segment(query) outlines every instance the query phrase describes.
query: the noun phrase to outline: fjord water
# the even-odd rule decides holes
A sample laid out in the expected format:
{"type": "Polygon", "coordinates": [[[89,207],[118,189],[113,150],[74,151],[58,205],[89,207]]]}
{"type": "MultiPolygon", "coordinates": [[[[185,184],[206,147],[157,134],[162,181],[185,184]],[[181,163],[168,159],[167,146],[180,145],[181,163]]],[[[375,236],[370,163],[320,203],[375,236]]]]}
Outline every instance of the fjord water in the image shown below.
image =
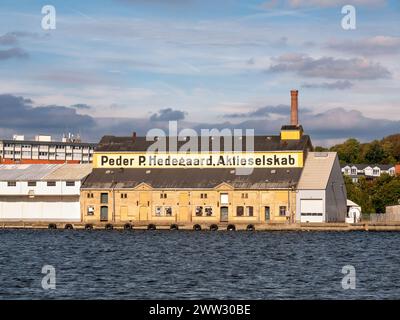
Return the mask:
{"type": "Polygon", "coordinates": [[[381,299],[400,298],[400,233],[380,232],[202,232],[168,231],[95,231],[55,230],[0,230],[0,299],[199,299],[381,299]],[[343,290],[341,283],[343,278],[342,267],[350,264],[356,268],[356,290],[343,290]],[[56,273],[56,290],[43,290],[41,283],[44,276],[41,272],[44,265],[54,266],[56,273]]]}

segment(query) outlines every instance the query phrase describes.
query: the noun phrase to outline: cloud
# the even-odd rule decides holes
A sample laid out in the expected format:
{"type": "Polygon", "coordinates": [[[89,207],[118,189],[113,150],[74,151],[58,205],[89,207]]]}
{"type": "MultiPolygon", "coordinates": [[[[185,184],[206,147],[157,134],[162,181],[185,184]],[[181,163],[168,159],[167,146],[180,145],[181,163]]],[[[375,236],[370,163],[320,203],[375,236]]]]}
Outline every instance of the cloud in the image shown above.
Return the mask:
{"type": "MultiPolygon", "coordinates": [[[[124,136],[129,136],[134,130],[140,135],[145,135],[147,131],[155,127],[160,128],[167,131],[168,121],[159,121],[155,122],[149,119],[139,118],[99,118],[78,114],[76,108],[61,106],[47,106],[35,107],[32,100],[4,93],[0,98],[0,107],[2,114],[0,121],[0,133],[3,137],[11,135],[16,132],[27,135],[34,135],[40,133],[50,134],[56,136],[68,131],[80,134],[85,141],[97,142],[104,135],[110,134],[124,136]]],[[[369,141],[400,132],[400,121],[385,119],[376,119],[368,117],[356,110],[347,110],[343,108],[335,108],[316,113],[308,109],[301,108],[300,121],[304,128],[306,133],[311,135],[312,141],[325,145],[332,142],[340,142],[350,137],[354,137],[362,141],[369,141]]],[[[222,128],[239,129],[254,129],[256,135],[271,134],[278,134],[281,126],[290,122],[289,106],[279,105],[265,108],[282,116],[279,120],[259,117],[244,120],[237,123],[232,123],[228,121],[221,123],[205,123],[181,121],[178,130],[186,128],[194,128],[198,133],[202,129],[222,128]]],[[[260,108],[248,114],[262,114],[264,108],[260,108]]],[[[178,111],[167,108],[171,111],[159,111],[157,115],[170,113],[178,111]]],[[[172,115],[169,120],[177,120],[172,115]]]]}
{"type": "Polygon", "coordinates": [[[2,116],[0,118],[0,127],[8,129],[28,131],[48,131],[69,129],[76,130],[94,125],[93,119],[89,116],[77,114],[76,109],[63,106],[57,106],[55,105],[34,107],[32,100],[8,94],[0,94],[0,108],[2,112],[2,116]]]}
{"type": "Polygon", "coordinates": [[[79,70],[80,71],[75,71],[59,69],[54,69],[37,76],[36,77],[37,80],[54,83],[71,85],[94,84],[98,84],[107,83],[107,81],[100,76],[94,72],[86,70],[85,71],[79,70]]]}
{"type": "Polygon", "coordinates": [[[304,7],[330,7],[341,6],[350,4],[356,6],[382,6],[387,4],[387,0],[351,0],[353,1],[345,0],[290,0],[286,1],[288,5],[295,8],[304,7]]]}
{"type": "Polygon", "coordinates": [[[154,113],[150,118],[151,121],[174,121],[183,120],[187,113],[179,110],[174,110],[171,108],[166,108],[158,111],[158,113],[154,113]]]}
{"type": "Polygon", "coordinates": [[[26,37],[35,38],[39,36],[35,33],[20,31],[14,31],[12,32],[5,33],[5,34],[0,36],[0,45],[4,45],[6,46],[11,45],[15,45],[19,43],[19,39],[22,38],[26,37]]]}
{"type": "Polygon", "coordinates": [[[377,36],[373,37],[357,40],[348,40],[338,41],[334,40],[330,42],[326,45],[327,48],[342,52],[347,52],[355,54],[359,54],[367,56],[371,55],[390,54],[395,54],[400,52],[400,37],[382,36],[377,36]]]}
{"type": "Polygon", "coordinates": [[[372,62],[366,59],[357,58],[347,59],[328,57],[316,58],[301,54],[286,54],[272,59],[273,62],[269,69],[270,72],[278,73],[289,72],[294,72],[301,76],[311,78],[345,79],[354,80],[354,79],[363,80],[371,80],[384,78],[388,78],[392,75],[386,68],[377,63],[372,62]]]}
{"type": "Polygon", "coordinates": [[[14,58],[21,59],[25,59],[29,57],[28,53],[24,50],[20,48],[14,47],[16,48],[12,48],[4,50],[0,50],[0,61],[14,58]]]}
{"type": "MultiPolygon", "coordinates": [[[[261,107],[255,110],[244,113],[237,113],[227,114],[222,117],[227,118],[233,118],[231,119],[240,118],[253,118],[268,117],[272,114],[277,115],[286,115],[290,114],[290,109],[291,109],[289,105],[278,105],[276,106],[269,106],[261,107]]],[[[310,112],[310,110],[306,108],[301,108],[300,112],[305,113],[310,112]]]]}
{"type": "Polygon", "coordinates": [[[344,90],[349,89],[353,87],[353,83],[347,80],[343,81],[339,80],[334,82],[313,83],[307,83],[302,85],[303,88],[316,89],[318,88],[332,90],[344,90]]]}
{"type": "Polygon", "coordinates": [[[92,108],[92,107],[86,104],[76,104],[69,106],[72,108],[81,109],[81,110],[83,109],[88,110],[92,108]]]}

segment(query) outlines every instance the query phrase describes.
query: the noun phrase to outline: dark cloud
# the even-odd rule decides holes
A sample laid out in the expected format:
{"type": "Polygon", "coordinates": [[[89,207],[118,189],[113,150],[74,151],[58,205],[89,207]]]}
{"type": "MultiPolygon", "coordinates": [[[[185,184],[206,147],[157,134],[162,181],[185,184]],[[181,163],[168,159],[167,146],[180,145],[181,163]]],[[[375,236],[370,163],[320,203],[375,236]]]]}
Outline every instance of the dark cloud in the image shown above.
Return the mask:
{"type": "MultiPolygon", "coordinates": [[[[268,117],[272,114],[277,115],[286,115],[290,114],[290,106],[288,105],[278,105],[276,106],[269,106],[261,107],[257,109],[244,113],[237,113],[227,114],[222,117],[226,118],[251,118],[268,117]]],[[[306,108],[302,108],[301,111],[303,113],[310,112],[310,110],[306,108]]]]}
{"type": "Polygon", "coordinates": [[[372,62],[366,59],[355,58],[347,59],[328,57],[324,57],[315,59],[306,55],[298,54],[286,54],[277,58],[273,58],[273,62],[269,69],[269,72],[279,73],[290,72],[294,72],[301,76],[311,78],[345,79],[352,80],[356,79],[361,80],[369,80],[385,78],[389,78],[392,74],[386,68],[377,63],[372,62]]]}
{"type": "Polygon", "coordinates": [[[344,90],[349,89],[353,87],[353,83],[347,80],[341,81],[343,80],[338,80],[338,81],[327,83],[329,82],[317,83],[307,83],[302,85],[303,88],[317,89],[318,88],[332,90],[344,90]]]}
{"type": "Polygon", "coordinates": [[[4,50],[0,50],[0,60],[5,60],[15,58],[21,59],[25,59],[29,57],[28,53],[24,50],[20,48],[14,47],[16,48],[12,48],[4,50]]]}
{"type": "Polygon", "coordinates": [[[92,107],[86,104],[76,104],[72,105],[69,107],[79,109],[84,110],[82,109],[88,110],[92,108],[92,107]]]}
{"type": "Polygon", "coordinates": [[[0,97],[0,107],[2,114],[0,118],[0,127],[11,129],[18,131],[51,131],[68,129],[73,130],[79,130],[82,128],[89,128],[94,125],[93,119],[89,116],[77,114],[76,109],[63,106],[57,106],[55,105],[34,107],[32,100],[7,94],[2,94],[0,97]]]}
{"type": "Polygon", "coordinates": [[[150,120],[153,121],[174,121],[183,120],[187,113],[179,110],[174,110],[171,108],[166,108],[158,111],[159,112],[152,115],[151,114],[150,120]]]}
{"type": "Polygon", "coordinates": [[[20,31],[12,31],[14,32],[9,32],[4,34],[0,36],[0,45],[4,45],[8,46],[11,45],[15,45],[19,43],[19,39],[22,38],[28,37],[31,38],[35,38],[39,36],[35,33],[20,31]]]}
{"type": "MultiPolygon", "coordinates": [[[[9,136],[16,132],[27,135],[33,135],[43,133],[59,136],[64,132],[68,131],[80,134],[85,141],[97,142],[104,135],[111,134],[124,136],[131,135],[134,130],[140,135],[145,135],[148,130],[156,127],[167,131],[168,121],[162,121],[154,122],[149,119],[137,118],[95,118],[90,116],[78,114],[76,108],[60,106],[48,106],[34,107],[32,100],[5,94],[0,96],[0,109],[2,113],[0,120],[0,133],[4,138],[6,134],[9,136]]],[[[369,141],[400,132],[400,121],[385,119],[375,119],[367,117],[359,111],[340,108],[336,108],[317,113],[314,113],[307,109],[300,114],[300,122],[303,126],[307,134],[311,134],[312,140],[323,144],[333,140],[337,141],[344,140],[350,137],[354,137],[362,141],[369,141]]],[[[239,129],[254,129],[257,135],[278,133],[282,124],[289,124],[289,106],[284,106],[267,107],[274,112],[283,115],[279,121],[273,119],[257,117],[234,123],[227,121],[223,123],[200,123],[181,121],[178,130],[186,128],[194,128],[198,133],[202,129],[222,128],[239,129]]]]}
{"type": "Polygon", "coordinates": [[[330,41],[326,46],[327,48],[342,52],[347,52],[355,54],[360,54],[366,56],[384,54],[396,54],[400,52],[400,37],[382,36],[376,36],[368,38],[356,40],[330,41]]]}

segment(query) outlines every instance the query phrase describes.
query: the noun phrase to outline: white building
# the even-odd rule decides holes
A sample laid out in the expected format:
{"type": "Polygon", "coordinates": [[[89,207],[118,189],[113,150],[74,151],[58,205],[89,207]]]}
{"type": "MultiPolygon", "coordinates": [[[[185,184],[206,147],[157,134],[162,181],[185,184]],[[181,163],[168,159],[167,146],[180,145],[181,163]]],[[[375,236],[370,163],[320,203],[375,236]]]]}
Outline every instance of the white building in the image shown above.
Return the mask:
{"type": "Polygon", "coordinates": [[[34,164],[26,165],[21,164],[17,165],[0,165],[0,220],[22,221],[27,220],[44,221],[48,220],[55,221],[81,221],[80,206],[80,188],[82,180],[90,173],[92,168],[90,164],[34,164]]]}
{"type": "Polygon", "coordinates": [[[310,222],[317,222],[321,223],[328,222],[345,222],[347,209],[346,204],[347,196],[346,189],[343,178],[337,153],[333,152],[309,152],[307,156],[301,176],[297,187],[296,208],[296,221],[301,223],[310,222]]]}
{"type": "Polygon", "coordinates": [[[361,221],[361,215],[362,213],[361,206],[360,206],[352,201],[351,200],[347,200],[347,206],[346,223],[356,223],[361,221]]]}
{"type": "Polygon", "coordinates": [[[394,176],[396,172],[395,165],[370,164],[369,164],[345,164],[341,169],[343,174],[350,177],[354,183],[357,183],[360,177],[364,175],[367,179],[371,179],[379,177],[383,174],[388,174],[394,176]]]}
{"type": "Polygon", "coordinates": [[[97,145],[93,143],[82,143],[80,139],[76,139],[71,136],[62,138],[62,141],[53,141],[51,136],[43,135],[36,135],[33,140],[26,140],[24,135],[14,135],[12,140],[0,140],[0,155],[1,163],[7,164],[18,163],[61,163],[65,162],[76,163],[92,163],[93,150],[97,145]]]}

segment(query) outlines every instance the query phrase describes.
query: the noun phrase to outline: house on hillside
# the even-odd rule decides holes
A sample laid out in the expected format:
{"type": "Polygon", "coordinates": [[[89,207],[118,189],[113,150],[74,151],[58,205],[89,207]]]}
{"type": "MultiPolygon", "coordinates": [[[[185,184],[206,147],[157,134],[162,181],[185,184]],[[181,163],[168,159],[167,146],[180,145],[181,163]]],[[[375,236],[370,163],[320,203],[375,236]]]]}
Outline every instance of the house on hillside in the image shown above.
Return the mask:
{"type": "Polygon", "coordinates": [[[395,165],[370,164],[347,164],[341,167],[342,173],[346,176],[350,177],[354,183],[357,183],[360,177],[364,176],[368,179],[374,179],[379,177],[383,174],[388,174],[394,176],[396,172],[395,165]]]}

